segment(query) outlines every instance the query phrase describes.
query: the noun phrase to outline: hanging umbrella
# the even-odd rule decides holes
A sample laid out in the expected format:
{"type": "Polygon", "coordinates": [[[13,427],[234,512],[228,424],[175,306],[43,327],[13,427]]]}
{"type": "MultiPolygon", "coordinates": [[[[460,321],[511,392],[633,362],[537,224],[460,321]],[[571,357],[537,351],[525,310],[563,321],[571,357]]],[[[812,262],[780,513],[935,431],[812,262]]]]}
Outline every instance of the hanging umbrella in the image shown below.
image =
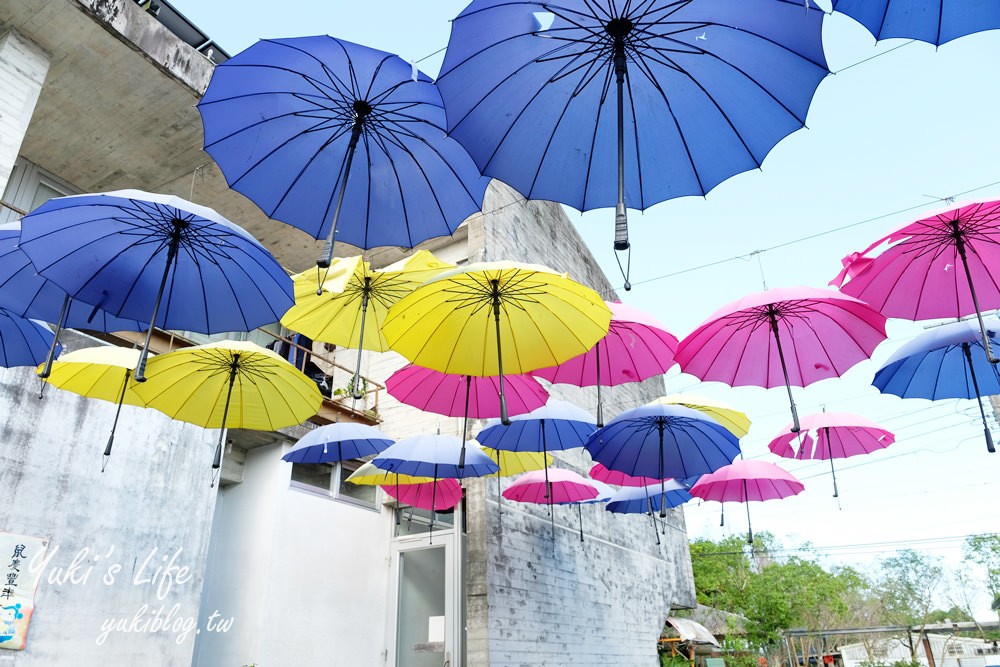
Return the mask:
{"type": "Polygon", "coordinates": [[[660,545],[660,538],[656,525],[654,512],[659,512],[661,517],[665,516],[666,510],[680,505],[690,500],[692,496],[685,486],[672,479],[667,481],[662,486],[658,480],[655,485],[647,486],[625,487],[617,491],[608,502],[604,509],[611,512],[621,514],[648,514],[652,522],[656,543],[660,545]]]}
{"type": "Polygon", "coordinates": [[[418,288],[391,307],[383,326],[383,333],[391,348],[415,364],[445,373],[479,376],[498,376],[501,421],[506,424],[509,420],[504,387],[504,360],[508,372],[523,373],[558,364],[586,351],[607,333],[611,313],[596,292],[546,267],[508,262],[472,263],[439,275],[418,288]]]}
{"type": "Polygon", "coordinates": [[[847,369],[870,356],[875,347],[886,338],[885,317],[858,300],[834,291],[805,287],[768,290],[751,294],[718,310],[704,323],[680,342],[676,358],[684,371],[706,381],[719,381],[734,386],[786,387],[796,433],[799,429],[799,422],[791,388],[842,375],[847,369]]]}
{"type": "MultiPolygon", "coordinates": [[[[576,503],[596,498],[599,494],[598,489],[588,480],[570,470],[559,468],[554,468],[544,474],[540,471],[526,472],[503,491],[503,497],[518,502],[549,505],[551,524],[551,537],[555,540],[553,504],[561,504],[576,503]]],[[[583,539],[581,515],[581,540],[583,539]]]]}
{"type": "MultiPolygon", "coordinates": [[[[961,321],[936,327],[907,342],[892,355],[875,375],[872,384],[882,392],[906,398],[923,398],[933,400],[956,398],[977,400],[983,426],[987,450],[992,453],[995,448],[986,417],[983,397],[1000,394],[1000,376],[996,366],[990,363],[979,327],[973,321],[961,321]]],[[[982,320],[987,340],[994,339],[1000,330],[1000,319],[989,317],[982,320]]]]}
{"type": "Polygon", "coordinates": [[[464,219],[480,210],[487,184],[463,148],[446,135],[441,96],[431,79],[397,56],[323,35],[260,41],[216,67],[199,107],[205,131],[205,149],[220,167],[230,186],[256,203],[269,218],[282,221],[328,242],[318,264],[329,266],[335,240],[366,249],[378,246],[412,247],[425,239],[451,235],[464,219]]]}
{"type": "Polygon", "coordinates": [[[786,135],[803,127],[810,101],[820,81],[828,74],[821,38],[823,14],[810,0],[803,3],[750,0],[735,2],[654,0],[593,2],[588,0],[517,1],[475,0],[455,19],[438,82],[447,109],[449,134],[465,146],[484,174],[505,181],[529,199],[555,200],[581,210],[615,206],[615,250],[628,249],[626,207],[643,209],[670,198],[704,194],[732,175],[760,167],[769,150],[786,135]]]}
{"type": "MultiPolygon", "coordinates": [[[[512,451],[484,447],[480,449],[499,465],[499,471],[492,476],[497,476],[497,496],[498,508],[502,508],[501,482],[500,477],[516,476],[526,472],[541,470],[553,464],[554,459],[551,455],[540,452],[522,451],[512,451]]],[[[502,513],[502,509],[498,510],[502,513]]]]}
{"type": "Polygon", "coordinates": [[[463,490],[458,480],[447,478],[429,482],[412,484],[388,485],[382,485],[381,488],[392,497],[404,504],[433,512],[440,512],[454,508],[462,500],[463,490]]]}
{"type": "Polygon", "coordinates": [[[366,462],[357,468],[345,481],[358,485],[368,485],[372,486],[418,484],[427,483],[435,480],[431,477],[425,477],[413,476],[390,472],[376,467],[370,462],[366,462]]]}
{"type": "Polygon", "coordinates": [[[273,256],[249,234],[211,209],[176,197],[133,190],[52,198],[22,219],[20,246],[40,273],[75,298],[121,317],[151,322],[134,375],[137,382],[145,381],[145,365],[153,327],[208,333],[245,331],[276,322],[293,303],[292,282],[273,256]]]}
{"type": "Polygon", "coordinates": [[[351,385],[354,399],[363,399],[360,387],[361,350],[385,352],[388,346],[381,332],[381,326],[390,306],[424,282],[455,265],[437,259],[430,251],[420,250],[415,254],[379,270],[374,270],[360,255],[331,261],[330,272],[320,290],[316,271],[306,271],[294,277],[295,303],[281,319],[283,326],[314,339],[358,350],[355,374],[351,385]]]}
{"type": "Polygon", "coordinates": [[[823,413],[805,416],[801,421],[802,432],[792,433],[790,424],[767,445],[773,453],[786,458],[829,460],[834,489],[833,496],[838,498],[838,493],[833,459],[866,454],[887,447],[895,442],[895,435],[862,416],[845,413],[823,413]]]}
{"type": "Polygon", "coordinates": [[[589,472],[590,477],[603,483],[626,487],[642,487],[657,484],[661,481],[651,477],[632,476],[618,471],[609,469],[601,463],[595,463],[591,468],[589,472]]]}
{"type": "MultiPolygon", "coordinates": [[[[110,434],[103,454],[102,473],[106,469],[112,449],[116,429],[123,403],[144,408],[145,402],[133,391],[134,383],[130,381],[140,354],[139,350],[111,345],[103,345],[95,347],[79,349],[65,355],[51,365],[51,372],[44,380],[54,386],[86,397],[116,403],[117,407],[110,434]]],[[[39,366],[40,374],[44,367],[39,366]]]]}
{"type": "Polygon", "coordinates": [[[298,440],[290,451],[281,458],[286,462],[312,464],[348,460],[378,454],[392,444],[393,440],[387,437],[374,427],[368,425],[345,422],[329,424],[317,427],[298,440]]]}
{"type": "Polygon", "coordinates": [[[690,394],[671,394],[656,399],[650,404],[679,405],[699,411],[717,421],[738,438],[742,438],[748,434],[751,423],[747,415],[723,402],[707,397],[690,394]]]}
{"type": "Polygon", "coordinates": [[[276,353],[250,342],[227,340],[198,346],[184,348],[157,356],[149,361],[150,377],[147,382],[135,386],[134,390],[146,405],[166,414],[172,418],[207,428],[221,429],[212,467],[217,471],[221,465],[223,439],[227,429],[233,428],[270,431],[302,423],[317,413],[323,399],[314,382],[276,353]]]}
{"type": "Polygon", "coordinates": [[[661,487],[661,493],[666,493],[666,478],[688,478],[713,471],[730,463],[740,452],[738,438],[717,422],[700,412],[681,406],[659,404],[642,406],[621,413],[592,435],[585,447],[593,459],[609,469],[625,473],[631,476],[654,478],[661,487]]]}
{"type": "Polygon", "coordinates": [[[739,460],[701,478],[690,490],[691,495],[707,500],[714,500],[720,502],[739,502],[747,504],[748,532],[748,543],[753,544],[753,535],[750,520],[749,502],[779,499],[796,495],[804,489],[804,485],[786,471],[774,464],[762,461],[750,460],[739,460]]]}
{"type": "Polygon", "coordinates": [[[48,351],[54,344],[54,336],[51,330],[42,323],[21,317],[0,307],[0,367],[36,366],[44,360],[48,351]]]}
{"type": "Polygon", "coordinates": [[[833,0],[833,10],[851,17],[860,23],[879,40],[894,38],[908,38],[939,45],[973,33],[1000,28],[1000,5],[992,0],[833,0]]]}
{"type": "Polygon", "coordinates": [[[641,311],[621,303],[606,302],[612,314],[607,335],[595,344],[592,349],[557,366],[533,371],[532,374],[555,383],[563,383],[581,387],[596,386],[598,390],[597,425],[604,426],[601,393],[601,387],[637,382],[665,373],[673,366],[678,339],[652,317],[641,311]]]}
{"type": "Polygon", "coordinates": [[[839,287],[842,292],[866,302],[886,316],[914,320],[961,317],[975,313],[980,325],[983,345],[991,362],[996,363],[983,321],[983,309],[1000,309],[1000,282],[994,277],[1000,274],[1000,201],[964,205],[902,226],[875,242],[862,252],[850,255],[843,260],[844,269],[830,284],[839,287]]]}

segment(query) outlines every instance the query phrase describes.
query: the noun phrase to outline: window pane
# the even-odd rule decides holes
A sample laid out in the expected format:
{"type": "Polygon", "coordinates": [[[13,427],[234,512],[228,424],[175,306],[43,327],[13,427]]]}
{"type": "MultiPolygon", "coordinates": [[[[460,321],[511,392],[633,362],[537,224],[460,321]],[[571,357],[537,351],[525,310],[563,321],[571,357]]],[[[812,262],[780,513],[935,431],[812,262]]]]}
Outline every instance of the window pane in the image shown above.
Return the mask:
{"type": "Polygon", "coordinates": [[[331,479],[333,471],[332,465],[324,464],[307,464],[293,463],[291,478],[293,482],[303,484],[329,493],[331,488],[331,479]]]}
{"type": "Polygon", "coordinates": [[[339,496],[351,498],[371,507],[375,507],[377,502],[377,487],[372,485],[357,485],[351,482],[346,481],[349,476],[360,466],[360,462],[350,461],[341,462],[340,469],[339,496]]]}

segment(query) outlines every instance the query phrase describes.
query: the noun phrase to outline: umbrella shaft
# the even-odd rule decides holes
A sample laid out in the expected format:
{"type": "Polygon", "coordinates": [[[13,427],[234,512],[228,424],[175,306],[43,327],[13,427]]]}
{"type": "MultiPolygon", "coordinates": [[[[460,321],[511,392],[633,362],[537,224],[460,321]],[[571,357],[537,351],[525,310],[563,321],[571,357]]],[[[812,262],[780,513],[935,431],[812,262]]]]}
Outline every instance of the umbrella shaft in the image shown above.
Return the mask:
{"type": "Polygon", "coordinates": [[[55,329],[53,341],[48,352],[43,370],[38,376],[43,379],[50,377],[53,361],[54,363],[55,353],[59,343],[59,338],[69,309],[71,298],[67,292],[60,314],[59,319],[55,329]]]}
{"type": "Polygon", "coordinates": [[[212,467],[214,469],[218,469],[221,467],[222,447],[223,442],[227,429],[228,412],[237,373],[239,358],[237,353],[231,365],[230,376],[224,408],[219,439],[212,467]]]}
{"type": "Polygon", "coordinates": [[[367,309],[369,301],[370,286],[371,280],[367,275],[364,280],[364,285],[362,299],[361,319],[359,337],[358,349],[355,373],[352,382],[352,395],[354,400],[359,400],[365,397],[360,388],[360,380],[362,355],[367,309]]]}
{"type": "Polygon", "coordinates": [[[508,426],[510,422],[505,399],[502,354],[500,314],[499,281],[494,279],[490,282],[493,290],[493,309],[495,322],[498,362],[498,379],[499,389],[500,415],[501,423],[508,426]]]}
{"type": "MultiPolygon", "coordinates": [[[[333,256],[336,232],[342,206],[345,196],[348,179],[357,145],[362,131],[363,121],[363,116],[359,116],[355,121],[347,149],[341,178],[340,187],[332,219],[331,229],[321,256],[317,261],[317,266],[328,270],[333,256]]],[[[322,284],[325,280],[326,274],[317,286],[317,294],[321,294],[322,284]]]]}
{"type": "Polygon", "coordinates": [[[135,371],[134,378],[136,382],[145,382],[145,368],[151,340],[156,323],[159,308],[172,265],[177,253],[180,241],[180,230],[188,224],[181,225],[179,220],[174,220],[175,228],[171,235],[171,240],[167,252],[165,267],[155,299],[145,339],[135,371]]]}
{"type": "Polygon", "coordinates": [[[801,430],[797,410],[793,396],[786,363],[780,339],[779,330],[775,314],[773,310],[769,310],[769,316],[772,332],[774,336],[779,358],[781,365],[785,384],[788,395],[793,421],[791,432],[797,433],[801,430]]]}
{"type": "Polygon", "coordinates": [[[620,38],[616,38],[614,46],[614,60],[616,79],[617,109],[617,197],[615,221],[615,231],[614,250],[624,250],[629,249],[627,215],[625,205],[625,181],[624,164],[625,160],[624,121],[624,86],[626,74],[626,60],[624,50],[624,41],[620,38]]]}
{"type": "Polygon", "coordinates": [[[962,347],[970,373],[983,424],[987,447],[989,453],[994,453],[995,449],[987,422],[985,412],[972,358],[970,345],[967,343],[962,343],[962,347]]]}
{"type": "Polygon", "coordinates": [[[952,222],[953,234],[956,240],[956,248],[962,262],[969,288],[972,301],[975,309],[985,351],[988,360],[992,363],[998,363],[1000,360],[994,357],[986,328],[982,316],[980,307],[967,257],[964,240],[959,229],[959,224],[956,220],[952,222]]]}

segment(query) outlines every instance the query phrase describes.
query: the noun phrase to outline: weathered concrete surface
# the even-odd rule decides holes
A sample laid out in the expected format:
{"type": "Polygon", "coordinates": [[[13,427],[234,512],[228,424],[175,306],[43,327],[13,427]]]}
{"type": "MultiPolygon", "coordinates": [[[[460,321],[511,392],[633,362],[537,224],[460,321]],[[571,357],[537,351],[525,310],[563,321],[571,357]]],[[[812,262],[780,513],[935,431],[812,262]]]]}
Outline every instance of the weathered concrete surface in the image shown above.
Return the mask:
{"type": "Polygon", "coordinates": [[[12,30],[5,33],[0,29],[0,194],[6,188],[14,162],[17,157],[49,67],[48,56],[31,42],[25,39],[17,32],[12,30]]]}

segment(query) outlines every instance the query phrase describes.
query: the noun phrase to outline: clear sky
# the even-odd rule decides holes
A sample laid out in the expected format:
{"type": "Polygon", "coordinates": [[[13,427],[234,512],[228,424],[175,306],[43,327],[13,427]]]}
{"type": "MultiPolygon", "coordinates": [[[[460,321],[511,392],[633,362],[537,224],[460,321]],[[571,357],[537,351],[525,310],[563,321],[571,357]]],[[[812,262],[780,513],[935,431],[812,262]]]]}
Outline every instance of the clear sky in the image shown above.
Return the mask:
{"type": "MultiPolygon", "coordinates": [[[[715,310],[749,292],[768,287],[823,286],[840,271],[840,259],[901,224],[958,201],[1000,199],[1000,67],[1000,30],[969,36],[939,47],[895,39],[878,45],[858,23],[834,14],[823,27],[826,55],[833,73],[819,87],[804,129],[779,142],[758,171],[735,176],[702,198],[684,198],[661,203],[642,213],[630,211],[633,291],[620,293],[624,301],[650,312],[681,338],[715,310]]],[[[828,462],[790,462],[771,455],[765,446],[790,420],[785,389],[733,389],[674,372],[668,375],[667,392],[686,390],[724,400],[747,411],[755,423],[742,444],[746,456],[777,462],[805,482],[807,491],[792,499],[750,505],[755,531],[771,530],[788,545],[811,541],[825,561],[863,564],[899,548],[921,549],[952,564],[958,562],[963,535],[1000,531],[1000,454],[987,455],[974,402],[966,401],[929,402],[881,396],[869,383],[875,371],[900,342],[922,331],[922,326],[892,320],[889,329],[891,340],[843,377],[795,390],[800,415],[827,409],[861,414],[896,432],[897,443],[876,455],[837,461],[840,499],[832,498],[828,462]]],[[[263,37],[285,37],[324,33],[400,54],[434,76],[449,35],[449,20],[465,6],[464,0],[373,0],[364,4],[310,0],[171,0],[175,6],[232,55],[263,37]]],[[[685,512],[690,536],[714,538],[746,532],[745,507],[727,503],[725,525],[721,527],[718,503],[689,504],[685,512]]],[[[582,215],[568,211],[612,282],[621,282],[611,248],[613,211],[601,210],[582,215]]],[[[980,596],[977,615],[989,618],[988,600],[980,596]]]]}

